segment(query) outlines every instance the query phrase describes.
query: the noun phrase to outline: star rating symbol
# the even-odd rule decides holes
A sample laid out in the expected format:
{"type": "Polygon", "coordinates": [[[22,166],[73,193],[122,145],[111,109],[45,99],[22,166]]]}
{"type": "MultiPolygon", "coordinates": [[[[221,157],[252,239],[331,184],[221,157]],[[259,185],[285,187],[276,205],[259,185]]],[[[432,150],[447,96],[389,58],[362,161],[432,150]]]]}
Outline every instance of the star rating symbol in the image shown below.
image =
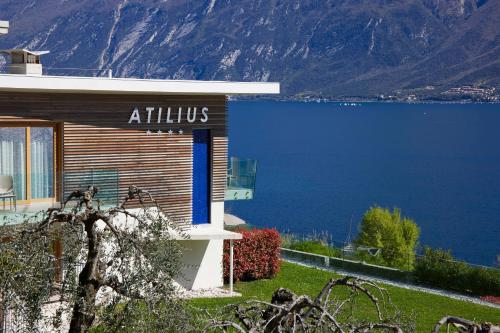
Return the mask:
{"type": "MultiPolygon", "coordinates": [[[[170,129],[166,132],[168,135],[172,135],[175,134],[174,130],[170,129]]],[[[158,129],[155,133],[159,136],[164,133],[161,129],[158,129]]],[[[150,136],[151,135],[154,133],[152,131],[148,129],[146,132],[146,135],[150,136]]],[[[184,133],[185,132],[181,129],[180,129],[176,132],[180,135],[183,135],[184,133]]]]}

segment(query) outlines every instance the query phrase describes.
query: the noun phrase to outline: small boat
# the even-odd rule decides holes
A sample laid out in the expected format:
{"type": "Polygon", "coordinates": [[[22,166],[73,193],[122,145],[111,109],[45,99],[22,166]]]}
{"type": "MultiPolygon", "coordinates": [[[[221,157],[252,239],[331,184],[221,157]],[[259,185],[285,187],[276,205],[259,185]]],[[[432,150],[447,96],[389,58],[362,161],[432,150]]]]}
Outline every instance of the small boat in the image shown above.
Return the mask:
{"type": "Polygon", "coordinates": [[[342,248],[342,251],[344,255],[354,255],[356,251],[356,247],[351,243],[348,244],[342,248]]]}
{"type": "Polygon", "coordinates": [[[372,256],[377,256],[381,253],[381,249],[372,247],[362,246],[355,246],[354,244],[350,243],[348,244],[342,248],[342,252],[346,255],[355,255],[356,252],[365,252],[372,256]]]}

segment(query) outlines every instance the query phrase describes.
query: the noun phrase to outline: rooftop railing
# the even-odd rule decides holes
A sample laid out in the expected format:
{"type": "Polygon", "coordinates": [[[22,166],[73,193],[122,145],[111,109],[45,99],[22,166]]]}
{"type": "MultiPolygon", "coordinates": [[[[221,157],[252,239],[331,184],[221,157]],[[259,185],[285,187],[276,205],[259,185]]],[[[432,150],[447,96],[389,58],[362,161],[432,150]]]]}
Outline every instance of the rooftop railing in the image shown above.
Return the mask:
{"type": "MultiPolygon", "coordinates": [[[[106,78],[121,77],[116,75],[111,68],[96,69],[90,68],[64,67],[54,67],[46,66],[42,65],[42,75],[49,76],[62,76],[85,77],[97,77],[106,78]]],[[[11,64],[9,59],[5,56],[0,55],[0,74],[10,74],[12,69],[15,71],[25,68],[25,64],[11,64]]]]}

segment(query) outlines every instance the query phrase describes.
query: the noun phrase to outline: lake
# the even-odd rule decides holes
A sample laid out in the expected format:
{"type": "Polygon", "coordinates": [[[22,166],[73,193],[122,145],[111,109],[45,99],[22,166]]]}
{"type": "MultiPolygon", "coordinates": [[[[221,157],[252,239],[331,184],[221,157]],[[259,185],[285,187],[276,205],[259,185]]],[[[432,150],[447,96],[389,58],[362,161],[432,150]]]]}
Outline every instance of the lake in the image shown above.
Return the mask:
{"type": "Polygon", "coordinates": [[[366,103],[356,106],[345,106],[340,103],[266,102],[237,102],[229,102],[229,120],[230,156],[258,159],[257,186],[254,200],[226,202],[226,210],[259,227],[274,227],[279,230],[302,234],[323,231],[328,231],[336,241],[345,241],[348,234],[351,216],[355,233],[365,211],[374,205],[400,208],[403,215],[414,219],[421,229],[421,244],[452,250],[456,257],[478,264],[493,265],[500,250],[500,105],[488,104],[412,104],[366,103]]]}

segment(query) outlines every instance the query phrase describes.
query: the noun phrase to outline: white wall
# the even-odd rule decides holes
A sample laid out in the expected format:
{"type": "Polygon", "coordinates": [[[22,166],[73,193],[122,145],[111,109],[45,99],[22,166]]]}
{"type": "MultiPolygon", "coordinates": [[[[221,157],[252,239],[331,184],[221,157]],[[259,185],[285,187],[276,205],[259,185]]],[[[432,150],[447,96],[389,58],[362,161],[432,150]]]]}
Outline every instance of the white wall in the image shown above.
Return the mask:
{"type": "Polygon", "coordinates": [[[224,228],[224,202],[212,202],[211,205],[211,227],[215,228],[219,230],[223,230],[224,228]]]}
{"type": "MultiPolygon", "coordinates": [[[[223,286],[223,240],[219,239],[205,240],[189,240],[179,240],[183,250],[182,262],[184,266],[180,275],[175,280],[186,289],[205,289],[223,286]]],[[[211,224],[195,225],[191,228],[201,228],[205,229],[209,239],[210,237],[210,230],[224,230],[224,202],[213,202],[211,205],[211,224]]],[[[117,225],[126,226],[125,218],[120,214],[115,222],[117,225]]],[[[137,211],[137,209],[133,209],[130,211],[137,211]]]]}
{"type": "MultiPolygon", "coordinates": [[[[175,280],[186,289],[205,289],[223,286],[223,240],[186,240],[180,242],[183,248],[183,255],[182,260],[185,266],[180,277],[175,280]]],[[[211,207],[211,223],[206,225],[200,225],[194,227],[198,228],[206,228],[220,230],[224,230],[224,202],[212,202],[211,207]]]]}
{"type": "Polygon", "coordinates": [[[187,289],[205,289],[223,286],[223,272],[222,268],[223,248],[223,240],[185,240],[180,242],[183,248],[183,255],[182,260],[185,265],[180,276],[175,279],[180,285],[187,289]]]}

